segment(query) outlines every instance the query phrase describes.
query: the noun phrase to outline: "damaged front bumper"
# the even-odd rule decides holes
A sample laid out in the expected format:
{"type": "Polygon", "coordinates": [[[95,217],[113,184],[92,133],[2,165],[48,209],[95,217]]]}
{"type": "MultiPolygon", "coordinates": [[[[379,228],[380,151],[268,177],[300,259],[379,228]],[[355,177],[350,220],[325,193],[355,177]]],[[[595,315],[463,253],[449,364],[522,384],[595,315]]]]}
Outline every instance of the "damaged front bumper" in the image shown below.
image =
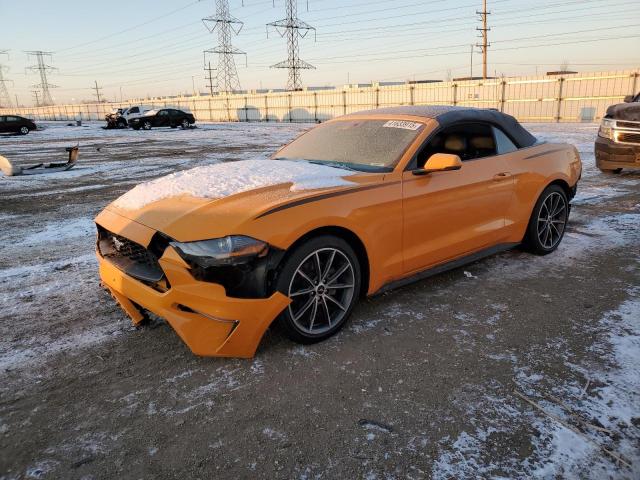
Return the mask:
{"type": "MultiPolygon", "coordinates": [[[[264,333],[272,322],[291,301],[278,291],[267,298],[235,298],[227,296],[224,287],[214,283],[199,281],[192,276],[188,266],[170,245],[164,251],[158,262],[166,278],[167,289],[160,289],[126,274],[113,263],[97,252],[102,283],[136,324],[144,319],[141,307],[165,319],[195,355],[250,358],[254,355],[264,333]]],[[[146,247],[156,232],[145,226],[125,219],[111,212],[105,211],[96,218],[97,224],[110,231],[146,247]]]]}

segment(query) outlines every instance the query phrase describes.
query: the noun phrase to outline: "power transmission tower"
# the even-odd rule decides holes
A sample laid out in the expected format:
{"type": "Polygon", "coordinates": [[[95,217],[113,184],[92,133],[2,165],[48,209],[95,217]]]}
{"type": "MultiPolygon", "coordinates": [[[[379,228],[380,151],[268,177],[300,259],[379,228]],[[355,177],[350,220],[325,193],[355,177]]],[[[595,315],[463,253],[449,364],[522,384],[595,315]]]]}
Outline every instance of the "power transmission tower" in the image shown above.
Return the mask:
{"type": "Polygon", "coordinates": [[[302,89],[302,80],[299,70],[306,69],[315,69],[314,66],[299,58],[299,47],[298,42],[299,38],[304,38],[312,29],[315,33],[315,28],[311,26],[297,17],[297,0],[286,0],[286,18],[267,24],[267,35],[269,26],[273,27],[283,37],[287,36],[288,48],[288,60],[272,65],[271,68],[285,68],[289,70],[289,75],[287,85],[287,90],[294,91],[302,89]]]}
{"type": "Polygon", "coordinates": [[[40,75],[40,84],[33,85],[34,88],[38,88],[42,90],[42,99],[40,103],[41,106],[53,105],[53,100],[49,89],[54,88],[58,86],[48,83],[47,74],[47,70],[54,70],[55,68],[46,64],[43,57],[48,56],[51,60],[53,52],[35,51],[27,51],[27,55],[36,57],[37,64],[26,68],[29,70],[38,71],[40,75]]]}
{"type": "Polygon", "coordinates": [[[101,95],[101,87],[98,86],[97,79],[95,82],[95,87],[92,88],[96,91],[95,95],[97,98],[97,102],[100,103],[102,102],[101,95]]]}
{"type": "MultiPolygon", "coordinates": [[[[8,71],[8,67],[6,67],[0,64],[0,107],[12,107],[12,101],[7,88],[6,84],[12,80],[4,79],[3,72],[8,71]]],[[[5,49],[5,51],[0,51],[0,55],[6,55],[8,59],[8,53],[5,49]]]]}
{"type": "Polygon", "coordinates": [[[33,90],[31,95],[35,97],[35,103],[36,107],[37,107],[41,106],[39,98],[39,91],[37,90],[33,90]]]}
{"type": "MultiPolygon", "coordinates": [[[[206,53],[218,55],[217,78],[217,87],[219,91],[226,92],[231,92],[240,90],[240,84],[235,62],[234,55],[246,55],[246,53],[234,47],[231,42],[232,34],[238,35],[243,27],[243,22],[229,14],[229,0],[215,0],[216,6],[216,12],[215,16],[205,17],[202,21],[211,34],[216,30],[218,31],[218,44],[215,48],[204,51],[205,61],[205,72],[207,62],[206,57],[206,53]]],[[[211,77],[210,66],[208,72],[211,77]]]]}
{"type": "Polygon", "coordinates": [[[487,25],[487,17],[491,12],[487,11],[487,0],[483,0],[483,11],[476,11],[476,14],[480,15],[480,20],[482,23],[482,27],[478,27],[475,29],[481,32],[482,43],[478,43],[477,46],[480,48],[483,55],[483,79],[487,79],[487,57],[488,47],[491,45],[488,41],[488,33],[491,29],[487,25]]]}

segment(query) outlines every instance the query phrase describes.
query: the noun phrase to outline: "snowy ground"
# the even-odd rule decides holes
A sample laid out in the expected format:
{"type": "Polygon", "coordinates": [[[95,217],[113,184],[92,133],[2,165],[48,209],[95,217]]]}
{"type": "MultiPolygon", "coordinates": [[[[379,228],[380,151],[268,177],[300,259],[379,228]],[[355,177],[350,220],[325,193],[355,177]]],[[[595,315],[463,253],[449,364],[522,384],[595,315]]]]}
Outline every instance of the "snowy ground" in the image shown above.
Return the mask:
{"type": "Polygon", "coordinates": [[[190,167],[266,156],[310,125],[264,124],[206,124],[195,130],[104,131],[95,123],[81,128],[51,123],[26,137],[0,136],[0,154],[24,163],[64,159],[64,147],[80,142],[80,164],[74,170],[48,177],[0,177],[0,478],[360,478],[640,478],[640,172],[605,176],[595,169],[592,148],[596,127],[588,124],[535,124],[527,126],[542,139],[574,143],[586,166],[566,236],[557,253],[541,258],[514,250],[360,304],[348,328],[332,340],[309,347],[298,346],[270,331],[253,361],[194,358],[163,321],[136,331],[97,283],[92,219],[104,205],[139,182],[190,167]]]}

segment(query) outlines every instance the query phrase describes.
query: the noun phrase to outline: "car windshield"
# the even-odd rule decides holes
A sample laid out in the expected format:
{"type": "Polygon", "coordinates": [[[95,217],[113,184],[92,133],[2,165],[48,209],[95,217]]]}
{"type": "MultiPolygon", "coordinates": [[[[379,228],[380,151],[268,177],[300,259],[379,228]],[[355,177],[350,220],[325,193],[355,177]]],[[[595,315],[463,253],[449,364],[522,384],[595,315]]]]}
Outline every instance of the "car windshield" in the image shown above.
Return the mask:
{"type": "Polygon", "coordinates": [[[391,171],[406,150],[424,127],[423,123],[395,120],[342,120],[319,125],[302,135],[279,151],[275,156],[275,160],[304,160],[312,162],[346,167],[362,171],[391,171]]]}

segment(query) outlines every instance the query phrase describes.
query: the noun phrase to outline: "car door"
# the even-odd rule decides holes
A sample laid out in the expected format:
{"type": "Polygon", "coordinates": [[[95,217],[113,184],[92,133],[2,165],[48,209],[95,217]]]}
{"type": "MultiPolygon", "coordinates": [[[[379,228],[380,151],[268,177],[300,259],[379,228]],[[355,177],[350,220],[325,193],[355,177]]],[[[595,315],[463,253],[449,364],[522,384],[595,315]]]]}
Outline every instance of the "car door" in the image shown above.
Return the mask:
{"type": "Polygon", "coordinates": [[[171,126],[177,126],[181,124],[182,118],[184,114],[181,111],[173,109],[171,111],[171,126]]]}
{"type": "Polygon", "coordinates": [[[163,109],[158,112],[155,117],[155,125],[153,126],[161,127],[169,126],[170,120],[169,110],[165,109],[163,109]]]}
{"type": "Polygon", "coordinates": [[[5,131],[10,132],[19,132],[20,127],[22,124],[19,118],[15,116],[6,116],[5,119],[5,131]]]}
{"type": "Polygon", "coordinates": [[[497,155],[495,140],[492,127],[486,123],[455,125],[436,132],[423,145],[410,168],[422,167],[433,153],[446,153],[459,155],[463,163],[460,170],[437,172],[416,177],[411,170],[403,172],[403,239],[404,273],[409,274],[482,250],[498,243],[506,236],[505,221],[506,210],[513,193],[513,183],[504,157],[497,155]]]}

